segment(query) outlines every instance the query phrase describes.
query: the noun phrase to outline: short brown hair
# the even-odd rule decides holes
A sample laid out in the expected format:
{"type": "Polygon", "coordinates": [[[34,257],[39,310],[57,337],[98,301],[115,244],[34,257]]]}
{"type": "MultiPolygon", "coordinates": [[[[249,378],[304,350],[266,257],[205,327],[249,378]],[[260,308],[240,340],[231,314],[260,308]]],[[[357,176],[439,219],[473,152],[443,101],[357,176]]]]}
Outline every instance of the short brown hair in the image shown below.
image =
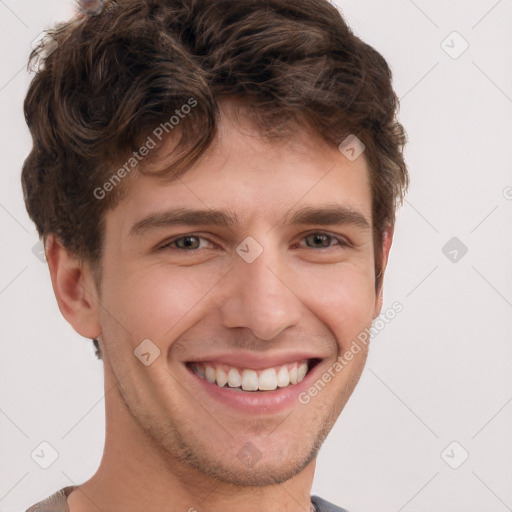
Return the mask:
{"type": "MultiPolygon", "coordinates": [[[[101,12],[94,15],[79,14],[49,31],[47,39],[31,54],[29,64],[36,71],[24,103],[25,117],[33,138],[33,147],[22,169],[22,184],[27,211],[43,238],[54,232],[66,248],[91,265],[99,282],[105,212],[118,204],[127,188],[120,183],[99,200],[95,192],[112,178],[112,172],[129,159],[160,123],[168,134],[172,128],[169,122],[192,98],[195,106],[179,119],[179,138],[176,142],[173,165],[150,172],[154,175],[178,177],[204,153],[216,135],[219,97],[229,95],[247,100],[247,114],[265,138],[276,140],[293,136],[294,122],[311,127],[327,141],[338,146],[349,134],[355,134],[366,146],[365,154],[370,171],[376,264],[378,274],[383,227],[394,224],[396,207],[402,202],[410,178],[402,155],[406,136],[396,117],[399,102],[392,88],[390,67],[379,53],[352,33],[337,9],[326,0],[107,0],[101,12]]],[[[147,174],[159,154],[153,151],[136,170],[147,174]]]]}

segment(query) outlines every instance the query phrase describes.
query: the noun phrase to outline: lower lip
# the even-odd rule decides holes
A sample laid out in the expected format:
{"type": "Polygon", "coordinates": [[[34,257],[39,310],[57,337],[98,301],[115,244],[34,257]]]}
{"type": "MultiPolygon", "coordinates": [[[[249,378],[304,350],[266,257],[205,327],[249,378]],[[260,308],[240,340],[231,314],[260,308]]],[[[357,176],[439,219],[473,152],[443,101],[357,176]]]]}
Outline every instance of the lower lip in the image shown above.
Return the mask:
{"type": "Polygon", "coordinates": [[[250,392],[240,391],[234,391],[228,388],[220,387],[200,377],[187,366],[187,370],[204,392],[218,401],[233,408],[246,412],[255,413],[276,413],[294,407],[300,403],[298,398],[299,394],[303,392],[315,381],[317,372],[319,372],[320,362],[310,370],[302,381],[296,384],[283,388],[278,388],[273,391],[250,392]]]}

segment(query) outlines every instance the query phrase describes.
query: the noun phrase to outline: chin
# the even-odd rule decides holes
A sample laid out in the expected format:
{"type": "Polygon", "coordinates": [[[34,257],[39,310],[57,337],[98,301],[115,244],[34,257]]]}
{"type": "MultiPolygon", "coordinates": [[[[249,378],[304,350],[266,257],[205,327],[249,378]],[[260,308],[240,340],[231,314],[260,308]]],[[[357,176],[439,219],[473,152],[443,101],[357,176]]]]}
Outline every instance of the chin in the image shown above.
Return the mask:
{"type": "Polygon", "coordinates": [[[246,440],[237,438],[236,443],[237,448],[228,447],[221,453],[210,453],[206,454],[182,445],[180,457],[185,463],[202,473],[216,480],[236,486],[250,486],[259,487],[282,484],[295,476],[314,460],[331,427],[324,424],[324,428],[319,431],[314,439],[303,438],[298,440],[296,436],[287,440],[275,438],[275,442],[268,442],[273,433],[268,433],[258,439],[248,435],[246,440]]]}

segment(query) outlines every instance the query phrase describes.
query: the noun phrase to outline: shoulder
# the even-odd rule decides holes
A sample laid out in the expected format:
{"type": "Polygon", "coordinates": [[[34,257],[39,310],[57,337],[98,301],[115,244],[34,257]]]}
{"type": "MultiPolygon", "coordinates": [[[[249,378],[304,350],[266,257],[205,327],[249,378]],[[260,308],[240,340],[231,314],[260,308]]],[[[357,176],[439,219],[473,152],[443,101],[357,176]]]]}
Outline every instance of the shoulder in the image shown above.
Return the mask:
{"type": "Polygon", "coordinates": [[[70,512],[67,504],[67,497],[75,488],[75,486],[68,486],[58,491],[50,496],[27,509],[26,512],[70,512]]]}
{"type": "Polygon", "coordinates": [[[311,500],[316,508],[317,512],[348,512],[348,511],[337,506],[317,496],[311,496],[311,500]]]}

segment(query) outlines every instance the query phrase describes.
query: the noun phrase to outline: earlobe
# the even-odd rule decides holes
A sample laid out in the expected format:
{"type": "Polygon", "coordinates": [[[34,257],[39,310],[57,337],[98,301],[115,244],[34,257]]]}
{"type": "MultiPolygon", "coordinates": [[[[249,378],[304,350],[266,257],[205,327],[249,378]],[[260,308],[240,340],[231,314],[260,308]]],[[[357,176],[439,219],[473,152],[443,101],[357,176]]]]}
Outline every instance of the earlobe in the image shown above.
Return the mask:
{"type": "Polygon", "coordinates": [[[84,267],[75,255],[67,250],[53,233],[46,238],[45,251],[51,277],[52,285],[59,308],[62,314],[78,334],[90,339],[98,337],[101,333],[101,328],[98,317],[98,297],[96,288],[89,269],[84,267]]]}
{"type": "Polygon", "coordinates": [[[381,284],[380,286],[377,293],[374,310],[373,319],[376,319],[379,315],[382,309],[383,303],[383,288],[381,284]]]}
{"type": "Polygon", "coordinates": [[[378,279],[378,284],[376,292],[376,296],[373,319],[377,318],[381,312],[383,304],[383,282],[393,238],[394,227],[390,225],[387,225],[382,236],[382,242],[381,257],[380,268],[377,279],[378,279]]]}

